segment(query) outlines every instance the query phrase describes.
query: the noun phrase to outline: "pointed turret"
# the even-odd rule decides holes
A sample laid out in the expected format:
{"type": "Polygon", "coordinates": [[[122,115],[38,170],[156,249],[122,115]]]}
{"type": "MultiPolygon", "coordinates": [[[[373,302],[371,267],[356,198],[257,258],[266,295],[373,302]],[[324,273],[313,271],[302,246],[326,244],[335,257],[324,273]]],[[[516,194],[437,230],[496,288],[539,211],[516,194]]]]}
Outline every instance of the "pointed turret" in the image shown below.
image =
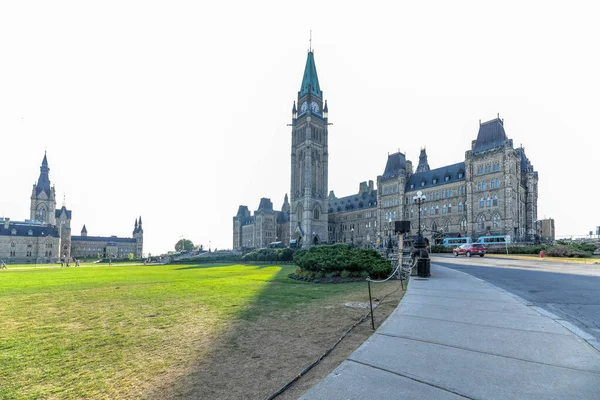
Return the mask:
{"type": "Polygon", "coordinates": [[[284,198],[284,202],[282,206],[281,211],[289,215],[290,211],[290,205],[288,197],[288,194],[286,193],[284,198]]]}
{"type": "Polygon", "coordinates": [[[297,113],[296,102],[294,101],[293,105],[292,114],[292,118],[295,119],[297,118],[297,113]]]}
{"type": "Polygon", "coordinates": [[[84,224],[82,229],[81,232],[81,236],[83,237],[87,236],[87,230],[85,224],[84,224]]]}
{"type": "Polygon", "coordinates": [[[40,195],[44,191],[49,198],[51,194],[51,190],[49,176],[49,170],[47,157],[45,152],[40,170],[40,174],[36,186],[36,195],[40,195]]]}
{"type": "Polygon", "coordinates": [[[429,166],[427,156],[426,149],[424,146],[421,150],[419,158],[419,163],[416,170],[416,173],[430,171],[430,167],[429,166]]]}
{"type": "Polygon", "coordinates": [[[138,231],[139,233],[143,233],[142,222],[142,220],[141,215],[138,220],[138,231]]]}
{"type": "Polygon", "coordinates": [[[308,53],[305,69],[301,86],[299,93],[299,97],[303,96],[310,93],[320,98],[322,97],[322,93],[320,89],[316,68],[314,58],[314,53],[311,49],[308,53]]]}
{"type": "Polygon", "coordinates": [[[328,109],[327,100],[325,100],[325,104],[323,110],[323,118],[328,118],[328,109]]]}

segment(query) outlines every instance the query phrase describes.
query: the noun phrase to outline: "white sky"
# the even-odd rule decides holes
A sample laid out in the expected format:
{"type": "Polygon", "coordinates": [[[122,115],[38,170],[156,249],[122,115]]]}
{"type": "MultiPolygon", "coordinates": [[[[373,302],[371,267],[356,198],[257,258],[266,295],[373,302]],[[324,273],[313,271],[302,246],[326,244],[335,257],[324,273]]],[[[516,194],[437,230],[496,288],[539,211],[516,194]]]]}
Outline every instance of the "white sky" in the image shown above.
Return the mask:
{"type": "Polygon", "coordinates": [[[5,1],[0,4],[0,130],[2,140],[0,214],[15,220],[28,219],[31,190],[47,147],[51,182],[73,212],[73,234],[78,234],[84,222],[90,235],[130,236],[135,218],[142,214],[145,233],[144,250],[155,254],[172,249],[181,235],[207,247],[230,248],[232,243],[232,218],[241,203],[255,210],[261,197],[270,197],[278,210],[289,188],[291,107],[300,87],[311,28],[319,79],[331,112],[329,186],[339,197],[356,193],[360,181],[375,179],[384,169],[387,153],[401,149],[416,166],[420,147],[426,145],[432,169],[461,161],[478,132],[478,120],[487,121],[500,113],[508,136],[523,147],[539,174],[539,217],[555,217],[557,235],[583,235],[600,224],[598,168],[599,138],[597,115],[600,109],[600,25],[592,2],[449,2],[281,2],[115,1],[89,2],[5,1]]]}

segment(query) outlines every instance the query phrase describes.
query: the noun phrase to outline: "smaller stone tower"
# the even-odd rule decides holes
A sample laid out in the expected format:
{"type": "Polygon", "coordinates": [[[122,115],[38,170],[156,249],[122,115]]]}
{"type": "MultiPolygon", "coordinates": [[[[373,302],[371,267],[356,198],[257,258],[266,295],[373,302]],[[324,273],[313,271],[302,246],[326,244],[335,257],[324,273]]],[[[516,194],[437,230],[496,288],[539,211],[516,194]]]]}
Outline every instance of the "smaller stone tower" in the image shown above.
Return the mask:
{"type": "Polygon", "coordinates": [[[60,209],[55,210],[55,219],[57,226],[59,230],[61,242],[60,245],[61,250],[60,253],[60,257],[67,259],[71,258],[71,224],[72,212],[66,208],[66,203],[64,200],[62,206],[60,209]]]}
{"type": "Polygon", "coordinates": [[[139,220],[136,219],[135,225],[133,233],[133,238],[136,239],[136,250],[135,257],[138,258],[142,258],[143,256],[143,236],[142,219],[140,215],[139,220]]]}
{"type": "MultiPolygon", "coordinates": [[[[81,236],[83,237],[87,237],[87,230],[85,224],[84,224],[82,229],[81,232],[81,236]]],[[[136,221],[137,223],[137,220],[136,221]]]]}
{"type": "Polygon", "coordinates": [[[49,178],[49,170],[47,158],[45,152],[40,170],[40,174],[37,182],[33,186],[31,198],[30,217],[31,220],[40,222],[52,225],[56,225],[55,215],[56,203],[55,188],[51,186],[49,178]]]}

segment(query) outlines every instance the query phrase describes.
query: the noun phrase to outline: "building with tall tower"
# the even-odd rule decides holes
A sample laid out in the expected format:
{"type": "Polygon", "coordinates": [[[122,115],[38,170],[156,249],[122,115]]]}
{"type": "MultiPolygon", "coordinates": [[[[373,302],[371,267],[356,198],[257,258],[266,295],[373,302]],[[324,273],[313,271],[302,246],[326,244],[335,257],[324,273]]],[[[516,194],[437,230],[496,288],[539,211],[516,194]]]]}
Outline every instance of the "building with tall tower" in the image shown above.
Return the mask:
{"type": "MultiPolygon", "coordinates": [[[[474,240],[481,236],[489,235],[508,236],[512,242],[539,240],[537,213],[538,189],[538,175],[522,147],[516,148],[506,134],[503,119],[497,118],[479,124],[477,137],[465,153],[463,161],[431,169],[425,147],[421,148],[416,170],[403,152],[388,153],[383,174],[377,177],[376,184],[371,180],[360,183],[358,193],[338,198],[328,185],[328,106],[320,87],[313,52],[309,50],[300,90],[292,109],[291,166],[291,183],[289,204],[283,206],[281,212],[290,218],[275,219],[274,232],[289,227],[289,241],[283,244],[307,247],[317,244],[342,242],[366,248],[382,246],[393,239],[394,221],[407,220],[411,222],[411,234],[417,233],[419,216],[422,232],[432,243],[446,237],[470,237],[474,240]],[[427,197],[421,208],[415,205],[413,198],[420,190],[427,197]]],[[[240,206],[234,221],[233,248],[238,249],[265,246],[269,241],[265,229],[258,226],[256,221],[259,210],[264,209],[263,201],[253,217],[246,206],[240,206]]]]}
{"type": "Polygon", "coordinates": [[[37,182],[33,184],[32,193],[30,199],[30,218],[23,221],[12,221],[8,218],[1,218],[0,223],[0,259],[14,263],[49,263],[76,258],[92,256],[123,258],[131,253],[137,258],[141,258],[143,253],[143,233],[141,217],[136,220],[132,238],[120,238],[116,236],[103,237],[87,235],[87,229],[84,224],[81,236],[72,236],[71,229],[72,211],[67,208],[64,199],[61,208],[57,208],[55,187],[50,182],[47,156],[45,153],[37,182]]]}

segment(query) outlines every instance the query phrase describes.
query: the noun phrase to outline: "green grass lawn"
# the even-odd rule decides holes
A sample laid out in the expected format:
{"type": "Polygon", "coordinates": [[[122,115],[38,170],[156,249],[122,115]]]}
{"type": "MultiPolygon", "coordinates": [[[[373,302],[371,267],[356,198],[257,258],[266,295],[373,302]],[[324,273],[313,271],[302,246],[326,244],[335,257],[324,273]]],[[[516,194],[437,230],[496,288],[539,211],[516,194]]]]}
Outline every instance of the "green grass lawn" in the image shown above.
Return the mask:
{"type": "Polygon", "coordinates": [[[28,268],[0,271],[0,399],[28,399],[135,398],[142,397],[161,375],[177,369],[184,370],[191,361],[197,361],[210,352],[212,342],[225,332],[231,324],[242,319],[252,320],[277,310],[309,306],[314,302],[364,290],[364,283],[337,285],[309,284],[288,279],[287,275],[295,270],[296,266],[199,266],[168,265],[164,266],[100,266],[84,268],[28,268]]]}

